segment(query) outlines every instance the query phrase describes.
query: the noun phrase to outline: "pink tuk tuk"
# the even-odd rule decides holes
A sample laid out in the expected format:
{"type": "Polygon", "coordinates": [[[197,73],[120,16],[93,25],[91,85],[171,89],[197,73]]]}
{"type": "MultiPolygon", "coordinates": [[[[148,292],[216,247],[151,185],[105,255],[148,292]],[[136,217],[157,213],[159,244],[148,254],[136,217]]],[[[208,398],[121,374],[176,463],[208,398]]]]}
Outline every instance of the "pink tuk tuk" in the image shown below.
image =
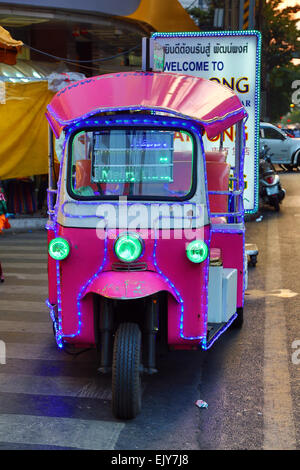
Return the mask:
{"type": "Polygon", "coordinates": [[[64,349],[96,348],[99,360],[98,372],[112,374],[112,411],[117,418],[128,419],[135,417],[141,411],[141,375],[156,373],[156,344],[161,341],[171,349],[209,349],[230,325],[240,327],[243,321],[244,294],[247,278],[243,200],[244,179],[243,168],[245,139],[244,124],[246,112],[234,92],[212,81],[190,76],[169,73],[131,72],[97,76],[77,82],[59,91],[48,106],[47,116],[50,126],[49,139],[48,240],[49,308],[58,347],[64,349]],[[236,126],[235,164],[228,164],[222,144],[218,152],[204,152],[203,135],[213,138],[232,126],[236,126]]]}

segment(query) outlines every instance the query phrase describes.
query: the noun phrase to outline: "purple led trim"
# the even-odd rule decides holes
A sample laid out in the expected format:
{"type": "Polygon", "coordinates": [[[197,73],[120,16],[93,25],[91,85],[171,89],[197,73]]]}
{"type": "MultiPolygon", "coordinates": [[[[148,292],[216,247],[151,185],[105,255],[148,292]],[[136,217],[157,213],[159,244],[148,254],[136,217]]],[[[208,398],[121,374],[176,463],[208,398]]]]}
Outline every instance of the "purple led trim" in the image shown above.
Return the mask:
{"type": "Polygon", "coordinates": [[[244,302],[246,286],[245,285],[246,279],[246,275],[247,263],[245,263],[245,256],[247,256],[245,250],[245,229],[243,232],[243,285],[242,302],[242,307],[244,307],[244,302]]]}
{"type": "MultiPolygon", "coordinates": [[[[240,166],[240,184],[239,188],[243,190],[244,192],[244,161],[245,157],[246,139],[245,125],[247,121],[248,117],[242,122],[243,138],[243,143],[241,155],[240,166]]],[[[245,266],[245,230],[244,228],[243,235],[243,285],[242,302],[242,306],[244,306],[245,288],[246,272],[247,266],[245,266]]],[[[243,195],[240,199],[239,197],[240,204],[242,208],[243,213],[241,219],[242,223],[244,224],[244,212],[243,195]]]]}
{"type": "MultiPolygon", "coordinates": [[[[182,339],[191,340],[202,340],[204,336],[186,337],[183,332],[184,308],[184,302],[178,290],[175,286],[161,270],[158,266],[156,256],[157,236],[155,240],[153,252],[153,263],[158,273],[164,278],[171,288],[172,291],[175,292],[180,304],[181,315],[180,316],[180,335],[182,339]]],[[[88,285],[97,277],[102,270],[104,266],[106,258],[106,254],[105,255],[103,262],[101,266],[97,272],[82,288],[77,298],[77,306],[79,321],[79,328],[81,325],[81,321],[80,302],[88,285]]],[[[62,213],[67,216],[65,209],[65,204],[78,204],[82,205],[82,201],[66,201],[62,206],[62,213]]],[[[205,273],[205,283],[206,289],[208,292],[207,282],[208,272],[209,256],[205,265],[206,266],[205,273]]],[[[197,128],[193,126],[189,126],[193,131],[197,133],[203,146],[202,137],[197,128]]],[[[96,202],[92,201],[85,201],[84,204],[87,205],[99,205],[99,201],[96,202]]],[[[70,215],[74,218],[97,217],[97,215],[80,216],[76,215],[70,215]]],[[[176,121],[170,122],[174,125],[183,124],[176,121]]],[[[74,335],[69,335],[73,337],[79,334],[81,330],[77,330],[79,331],[74,335]]],[[[127,204],[136,204],[136,200],[127,204]]],[[[158,124],[161,124],[160,120],[155,122],[158,124]]],[[[154,203],[145,203],[148,205],[152,205],[154,203]]],[[[106,122],[106,124],[111,124],[111,122],[106,122]]],[[[146,121],[142,120],[143,125],[146,121]]],[[[152,122],[152,120],[147,120],[148,122],[152,122]]],[[[105,252],[106,253],[107,247],[106,245],[105,252]]],[[[170,124],[167,121],[166,124],[170,124]]],[[[204,155],[201,157],[204,158],[204,155]]]]}
{"type": "MultiPolygon", "coordinates": [[[[201,307],[201,313],[204,313],[204,328],[207,335],[208,312],[208,289],[209,275],[210,253],[211,238],[212,232],[210,227],[209,235],[208,248],[208,260],[207,264],[204,269],[205,269],[204,276],[204,290],[203,295],[205,299],[205,308],[203,308],[203,301],[201,307]]],[[[205,152],[203,140],[202,136],[200,136],[200,143],[202,155],[203,163],[203,167],[205,182],[205,189],[207,205],[207,209],[209,218],[211,221],[211,214],[209,202],[208,181],[207,177],[205,152]]],[[[206,336],[202,339],[205,340],[206,336]]]]}
{"type": "MultiPolygon", "coordinates": [[[[205,336],[190,336],[192,337],[185,336],[183,331],[184,325],[184,301],[180,293],[174,284],[162,271],[159,267],[157,261],[156,252],[158,236],[157,238],[155,235],[155,239],[153,251],[153,263],[155,267],[157,272],[167,283],[170,287],[173,292],[175,292],[178,302],[179,300],[180,306],[180,324],[179,322],[180,337],[185,340],[203,340],[205,336]]],[[[209,263],[209,255],[205,262],[204,266],[209,263]]]]}
{"type": "Polygon", "coordinates": [[[62,204],[61,209],[62,214],[66,217],[71,218],[81,219],[92,218],[98,218],[100,217],[96,215],[98,214],[84,215],[73,214],[66,212],[65,207],[65,206],[69,204],[84,205],[92,206],[93,205],[99,206],[101,203],[101,201],[94,202],[92,201],[77,201],[73,200],[75,201],[66,201],[62,204]]]}
{"type": "MultiPolygon", "coordinates": [[[[244,121],[243,119],[242,123],[243,139],[241,152],[240,163],[239,185],[239,189],[243,191],[244,193],[244,163],[245,155],[246,141],[245,124],[248,119],[248,115],[247,117],[244,121]]],[[[244,221],[244,212],[243,195],[239,200],[239,207],[241,206],[243,213],[241,220],[244,221]]]]}
{"type": "Polygon", "coordinates": [[[221,122],[228,118],[234,117],[239,114],[241,115],[241,119],[247,114],[243,107],[224,116],[215,118],[210,120],[202,120],[191,117],[191,116],[180,113],[167,108],[153,107],[144,107],[140,106],[117,108],[98,108],[76,119],[63,121],[58,116],[49,103],[48,108],[49,114],[63,127],[80,123],[82,120],[87,119],[97,114],[107,112],[130,111],[151,111],[162,112],[174,115],[188,120],[192,120],[196,122],[205,126],[213,125],[217,122],[221,122]]]}
{"type": "Polygon", "coordinates": [[[241,216],[245,213],[243,211],[241,212],[235,212],[219,213],[213,213],[211,214],[211,218],[225,217],[236,216],[240,217],[241,216]]]}
{"type": "MultiPolygon", "coordinates": [[[[192,337],[185,337],[183,331],[184,307],[184,302],[179,292],[175,286],[163,273],[158,266],[156,258],[156,254],[157,238],[154,245],[153,256],[154,264],[158,272],[167,282],[178,298],[181,305],[180,326],[180,334],[181,338],[189,340],[200,340],[205,342],[206,338],[202,336],[192,337]]],[[[107,244],[107,236],[106,238],[103,262],[98,270],[81,289],[77,297],[78,319],[78,329],[77,333],[66,336],[73,337],[81,333],[81,318],[80,303],[88,286],[99,274],[103,269],[106,260],[107,244]]],[[[69,128],[67,131],[63,147],[63,152],[58,183],[59,189],[54,213],[55,224],[54,230],[56,237],[58,233],[57,220],[59,205],[63,163],[65,155],[65,149],[67,141],[71,133],[79,127],[79,122],[76,126],[69,128]]],[[[61,321],[61,296],[59,266],[59,261],[56,261],[57,286],[58,302],[58,317],[59,325],[56,334],[57,344],[61,349],[63,346],[62,339],[63,335],[61,321]]],[[[207,330],[208,300],[208,284],[209,262],[209,256],[205,264],[204,279],[205,277],[203,295],[206,299],[204,316],[205,318],[204,322],[207,330]]],[[[131,121],[127,119],[116,119],[114,120],[105,118],[104,123],[95,120],[91,122],[87,121],[83,122],[81,126],[100,124],[108,125],[118,125],[121,123],[125,124],[131,121]]],[[[167,122],[144,119],[133,119],[132,122],[142,124],[149,123],[161,125],[161,124],[170,125],[169,118],[167,122]]],[[[205,155],[202,137],[197,128],[193,126],[188,126],[198,134],[202,151],[202,156],[204,162],[205,160],[205,155]]],[[[206,167],[204,163],[204,171],[207,203],[209,216],[210,215],[208,195],[206,167]]],[[[76,201],[66,201],[61,208],[64,214],[64,204],[69,203],[82,204],[82,202],[76,201]]],[[[187,125],[187,123],[183,123],[176,121],[170,121],[174,125],[187,125]]],[[[97,205],[100,203],[91,201],[83,204],[92,205],[97,205]]],[[[222,329],[220,333],[214,340],[215,341],[229,325],[226,328],[222,329]]],[[[210,247],[211,232],[208,247],[210,247]]],[[[95,217],[91,215],[82,217],[95,217]]],[[[245,275],[244,277],[244,288],[245,286],[245,275]]],[[[202,301],[202,311],[204,310],[202,301]]],[[[50,311],[51,318],[53,313],[50,311]]],[[[145,203],[149,205],[153,203],[145,203]]],[[[72,216],[75,217],[80,217],[82,216],[72,216]]],[[[244,180],[242,178],[242,185],[244,180]]],[[[134,205],[136,202],[132,202],[134,205]]]]}
{"type": "Polygon", "coordinates": [[[55,306],[50,303],[49,299],[46,299],[45,304],[46,302],[46,305],[49,309],[51,319],[54,325],[56,323],[55,310],[55,306]]]}
{"type": "MultiPolygon", "coordinates": [[[[57,292],[57,304],[58,322],[58,326],[56,323],[54,324],[56,336],[56,340],[58,347],[62,349],[63,347],[62,336],[62,320],[61,293],[61,289],[60,268],[60,261],[55,261],[56,267],[57,292]]],[[[57,232],[55,229],[55,234],[57,237],[57,232]]]]}
{"type": "Polygon", "coordinates": [[[48,210],[47,212],[50,217],[53,213],[53,212],[50,208],[52,207],[52,203],[51,194],[56,194],[57,196],[57,190],[51,189],[47,189],[47,204],[48,210]]]}
{"type": "Polygon", "coordinates": [[[152,33],[151,37],[155,39],[157,37],[167,37],[165,38],[172,37],[197,37],[208,36],[206,37],[215,36],[219,37],[224,36],[232,36],[241,35],[245,36],[250,35],[254,35],[258,37],[258,38],[261,36],[259,31],[253,30],[240,30],[238,31],[216,31],[210,32],[212,31],[206,32],[160,32],[152,33]]]}
{"type": "Polygon", "coordinates": [[[218,334],[212,338],[208,343],[205,337],[203,340],[202,345],[202,349],[207,350],[211,348],[211,347],[214,343],[229,327],[237,317],[237,313],[235,313],[223,327],[223,328],[219,330],[218,334]]]}
{"type": "Polygon", "coordinates": [[[103,258],[102,263],[96,273],[93,275],[91,277],[82,287],[77,297],[77,307],[78,325],[78,329],[76,333],[69,335],[64,335],[64,337],[74,337],[80,335],[82,322],[81,303],[81,301],[85,294],[85,292],[89,285],[96,279],[103,269],[105,265],[107,257],[107,241],[108,239],[107,232],[105,229],[105,234],[106,234],[105,238],[104,247],[104,254],[103,258]]]}
{"type": "MultiPolygon", "coordinates": [[[[63,343],[62,336],[63,338],[62,327],[62,320],[61,295],[60,262],[60,261],[56,260],[55,262],[56,268],[57,297],[57,319],[53,322],[57,346],[61,349],[63,348],[63,343]]],[[[71,132],[71,129],[66,135],[63,146],[62,155],[59,174],[57,196],[56,203],[54,209],[54,214],[50,214],[50,222],[54,223],[53,227],[48,226],[48,230],[53,230],[56,237],[58,236],[58,232],[59,228],[57,222],[57,218],[59,206],[60,192],[61,190],[62,172],[63,165],[67,140],[71,132]]],[[[50,309],[50,314],[52,320],[53,310],[50,309]]],[[[49,302],[48,306],[49,308],[49,302]]]]}
{"type": "MultiPolygon", "coordinates": [[[[248,117],[242,122],[243,136],[243,143],[240,160],[239,189],[241,190],[241,194],[237,196],[242,203],[242,211],[235,213],[240,216],[240,220],[244,222],[243,194],[244,186],[244,161],[246,141],[245,128],[245,122],[247,121],[248,117]]],[[[211,234],[215,232],[220,233],[243,233],[243,302],[244,306],[245,280],[245,265],[244,261],[245,247],[245,229],[238,229],[232,228],[225,230],[220,229],[214,227],[210,234],[209,246],[210,248],[211,234]]],[[[202,348],[206,350],[210,348],[223,332],[227,330],[227,329],[234,320],[238,314],[235,314],[224,327],[220,330],[219,334],[214,337],[211,342],[207,343],[206,340],[206,336],[203,340],[202,344],[202,348]]],[[[213,192],[208,191],[208,186],[206,170],[206,165],[204,165],[205,175],[206,196],[207,200],[208,213],[210,218],[224,216],[230,216],[234,215],[233,213],[221,214],[212,214],[210,211],[208,194],[213,192]]],[[[207,332],[208,314],[208,288],[209,266],[208,262],[205,285],[207,286],[206,291],[206,301],[205,324],[205,329],[207,332]]],[[[202,152],[205,161],[205,152],[202,138],[200,139],[201,143],[202,152]]],[[[220,194],[222,192],[216,192],[220,194]]],[[[236,190],[236,186],[234,189],[236,190]]]]}
{"type": "MultiPolygon", "coordinates": [[[[56,271],[57,293],[57,306],[58,326],[56,322],[54,324],[57,347],[58,346],[61,350],[63,347],[63,340],[62,321],[61,290],[60,267],[60,261],[56,260],[56,271]]],[[[54,213],[53,217],[55,238],[58,236],[59,227],[57,221],[59,206],[60,196],[62,184],[62,174],[64,163],[66,144],[71,133],[73,130],[71,127],[66,134],[64,141],[62,152],[62,156],[60,164],[60,168],[58,182],[58,186],[56,203],[54,209],[54,213]]]]}
{"type": "MultiPolygon", "coordinates": [[[[120,204],[119,202],[109,201],[111,202],[100,201],[100,200],[96,202],[92,201],[77,201],[66,201],[62,204],[61,209],[62,214],[66,217],[71,218],[77,219],[92,218],[100,218],[104,219],[104,217],[96,214],[83,215],[73,214],[70,213],[65,210],[65,206],[69,204],[81,205],[85,205],[92,206],[92,205],[99,206],[99,205],[103,206],[107,205],[112,206],[119,206],[120,204]]],[[[147,206],[151,206],[156,205],[149,202],[137,201],[126,201],[126,206],[143,205],[147,206]]],[[[186,203],[178,201],[178,202],[175,201],[171,202],[163,201],[163,205],[173,206],[175,204],[182,206],[188,205],[189,207],[191,204],[195,205],[195,203],[188,202],[186,203]]],[[[159,203],[156,204],[159,205],[159,203]]]]}
{"type": "MultiPolygon", "coordinates": [[[[56,334],[56,341],[59,348],[63,349],[63,337],[74,337],[80,334],[82,322],[81,321],[81,310],[80,303],[86,288],[92,281],[102,270],[106,261],[107,241],[105,243],[104,257],[103,262],[99,269],[81,289],[77,297],[78,331],[71,335],[64,335],[62,329],[62,318],[61,295],[61,285],[59,265],[60,261],[56,261],[57,296],[57,302],[58,324],[54,323],[54,326],[56,334]]],[[[118,125],[121,123],[126,124],[131,121],[128,119],[119,119],[109,120],[106,118],[103,122],[96,120],[90,122],[85,120],[80,127],[79,123],[67,129],[62,152],[62,158],[60,164],[60,169],[59,173],[57,197],[52,220],[54,223],[54,228],[55,236],[58,236],[58,223],[57,223],[61,189],[62,175],[64,164],[66,144],[73,131],[78,130],[82,127],[88,125],[102,124],[109,125],[113,124],[118,125]]],[[[134,119],[133,122],[143,124],[150,123],[170,125],[178,126],[178,124],[187,126],[187,123],[182,123],[175,121],[161,121],[150,119],[134,119]]],[[[189,127],[199,135],[198,129],[194,125],[189,125],[189,127]]],[[[85,202],[86,205],[99,204],[99,202],[85,202]]],[[[66,201],[66,203],[77,203],[82,204],[82,202],[76,201],[66,201]]],[[[81,218],[81,216],[73,216],[77,218],[77,217],[81,218]]]]}
{"type": "Polygon", "coordinates": [[[242,194],[242,190],[236,191],[229,191],[231,190],[225,191],[217,191],[219,190],[211,191],[212,190],[208,191],[209,194],[222,195],[240,195],[242,194]]]}
{"type": "Polygon", "coordinates": [[[255,178],[254,182],[255,190],[255,205],[253,210],[246,210],[247,213],[255,213],[258,209],[258,191],[259,193],[258,183],[259,167],[258,163],[259,149],[259,133],[260,111],[260,85],[261,53],[261,49],[262,37],[260,32],[255,30],[239,30],[241,31],[203,32],[167,32],[153,33],[151,37],[154,38],[169,38],[200,37],[210,37],[251,36],[255,36],[257,40],[256,51],[256,69],[255,94],[255,122],[256,130],[255,137],[254,174],[255,178]]]}
{"type": "MultiPolygon", "coordinates": [[[[223,234],[234,233],[232,234],[241,233],[239,234],[245,233],[245,229],[243,228],[233,228],[235,227],[228,229],[224,229],[220,226],[220,229],[219,226],[220,224],[215,224],[212,229],[212,232],[215,233],[225,233],[223,234]]],[[[225,223],[224,225],[226,225],[225,223]]]]}

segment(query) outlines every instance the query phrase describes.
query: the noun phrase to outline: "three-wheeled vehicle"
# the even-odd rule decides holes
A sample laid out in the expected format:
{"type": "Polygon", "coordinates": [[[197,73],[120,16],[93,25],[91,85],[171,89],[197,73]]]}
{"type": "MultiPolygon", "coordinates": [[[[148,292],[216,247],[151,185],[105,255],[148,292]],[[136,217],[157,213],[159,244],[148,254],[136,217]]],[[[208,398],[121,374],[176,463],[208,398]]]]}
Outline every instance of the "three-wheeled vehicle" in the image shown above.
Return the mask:
{"type": "Polygon", "coordinates": [[[112,408],[115,416],[124,419],[134,418],[141,410],[141,375],[156,373],[156,342],[164,342],[172,349],[208,349],[230,325],[240,327],[243,321],[243,305],[247,274],[243,201],[244,120],[246,113],[237,96],[230,89],[211,81],[190,76],[168,73],[132,72],[104,75],[82,80],[59,91],[48,106],[47,117],[50,125],[49,140],[48,240],[49,246],[49,297],[46,303],[49,307],[58,348],[96,348],[99,354],[98,371],[112,374],[112,408]],[[204,133],[211,139],[235,125],[235,163],[230,165],[222,147],[216,152],[205,152],[203,142],[204,133]],[[56,156],[60,162],[59,171],[54,171],[57,167],[56,156]]]}

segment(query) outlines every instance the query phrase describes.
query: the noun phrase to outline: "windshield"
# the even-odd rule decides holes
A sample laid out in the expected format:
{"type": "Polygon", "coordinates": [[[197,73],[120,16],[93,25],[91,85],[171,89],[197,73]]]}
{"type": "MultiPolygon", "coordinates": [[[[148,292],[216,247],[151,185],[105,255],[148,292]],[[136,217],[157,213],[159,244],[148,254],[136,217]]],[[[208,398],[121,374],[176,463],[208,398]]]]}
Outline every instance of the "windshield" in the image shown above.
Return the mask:
{"type": "Polygon", "coordinates": [[[93,199],[125,196],[135,198],[150,197],[167,199],[168,198],[187,198],[192,191],[193,181],[194,140],[192,135],[184,130],[138,129],[129,129],[109,129],[78,132],[74,137],[71,145],[69,171],[69,187],[71,195],[78,199],[93,199]]]}

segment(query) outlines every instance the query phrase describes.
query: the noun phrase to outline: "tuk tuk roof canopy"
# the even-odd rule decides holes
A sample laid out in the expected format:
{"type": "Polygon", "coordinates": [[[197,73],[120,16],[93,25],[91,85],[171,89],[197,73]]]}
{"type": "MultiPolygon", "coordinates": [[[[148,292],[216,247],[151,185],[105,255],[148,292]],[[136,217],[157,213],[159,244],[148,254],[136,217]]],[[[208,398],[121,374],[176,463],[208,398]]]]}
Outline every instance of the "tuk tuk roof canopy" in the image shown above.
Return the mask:
{"type": "Polygon", "coordinates": [[[152,110],[176,115],[183,118],[197,120],[202,126],[210,139],[214,137],[244,118],[247,114],[236,94],[229,88],[212,81],[193,76],[161,72],[128,72],[103,75],[82,80],[64,88],[55,95],[48,106],[46,116],[56,136],[59,136],[63,128],[82,119],[104,112],[139,110],[152,110]]]}

